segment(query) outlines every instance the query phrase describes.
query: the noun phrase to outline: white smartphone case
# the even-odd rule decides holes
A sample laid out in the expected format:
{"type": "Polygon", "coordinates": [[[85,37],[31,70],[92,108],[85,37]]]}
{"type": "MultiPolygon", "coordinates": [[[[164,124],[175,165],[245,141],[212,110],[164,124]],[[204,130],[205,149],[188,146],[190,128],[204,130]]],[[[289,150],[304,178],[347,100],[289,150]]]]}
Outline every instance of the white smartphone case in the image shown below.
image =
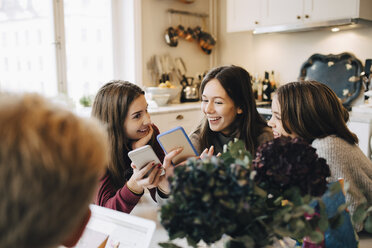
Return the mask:
{"type": "MultiPolygon", "coordinates": [[[[156,165],[157,164],[161,163],[161,162],[154,151],[150,145],[146,145],[131,151],[128,154],[128,156],[131,160],[134,165],[139,169],[141,169],[150,162],[154,161],[156,165]]],[[[161,175],[165,174],[164,173],[164,169],[162,173],[161,175]]]]}

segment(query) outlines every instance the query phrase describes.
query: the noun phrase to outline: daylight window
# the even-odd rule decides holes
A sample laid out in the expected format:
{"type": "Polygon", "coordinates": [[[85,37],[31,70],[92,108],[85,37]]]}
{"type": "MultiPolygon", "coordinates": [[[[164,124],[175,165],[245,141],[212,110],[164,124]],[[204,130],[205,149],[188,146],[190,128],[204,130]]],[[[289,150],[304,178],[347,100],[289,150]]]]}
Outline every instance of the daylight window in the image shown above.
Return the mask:
{"type": "Polygon", "coordinates": [[[112,13],[111,0],[11,0],[0,0],[0,90],[14,92],[37,92],[49,97],[66,94],[77,104],[80,98],[86,95],[94,95],[102,84],[114,78],[114,69],[112,26],[112,13]]]}

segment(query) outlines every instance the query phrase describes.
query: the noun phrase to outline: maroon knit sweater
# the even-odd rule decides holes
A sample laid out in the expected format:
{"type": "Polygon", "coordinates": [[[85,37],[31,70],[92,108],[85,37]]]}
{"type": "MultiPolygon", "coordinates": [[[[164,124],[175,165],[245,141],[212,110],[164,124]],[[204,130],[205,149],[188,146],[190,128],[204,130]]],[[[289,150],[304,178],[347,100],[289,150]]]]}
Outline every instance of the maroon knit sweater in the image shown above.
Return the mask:
{"type": "MultiPolygon", "coordinates": [[[[110,174],[106,172],[105,176],[101,179],[95,201],[95,204],[105,207],[120,211],[127,213],[130,213],[136,205],[143,194],[136,194],[129,190],[129,189],[124,182],[124,186],[118,189],[115,188],[110,174]]],[[[153,148],[158,157],[161,162],[164,158],[164,153],[159,144],[157,143],[153,147],[153,148]]],[[[156,190],[160,197],[164,198],[168,197],[160,191],[155,188],[149,190],[152,198],[156,201],[155,198],[156,190]]],[[[155,136],[159,134],[158,128],[153,124],[154,134],[155,136]]]]}

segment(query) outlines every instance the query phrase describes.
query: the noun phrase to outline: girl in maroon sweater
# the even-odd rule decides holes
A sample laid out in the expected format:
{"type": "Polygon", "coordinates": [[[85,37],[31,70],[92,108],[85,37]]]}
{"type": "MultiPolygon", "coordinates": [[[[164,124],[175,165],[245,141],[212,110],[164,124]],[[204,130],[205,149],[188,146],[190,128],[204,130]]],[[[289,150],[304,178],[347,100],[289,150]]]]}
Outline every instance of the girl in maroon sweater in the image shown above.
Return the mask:
{"type": "Polygon", "coordinates": [[[111,81],[102,87],[97,94],[93,103],[92,116],[98,118],[107,128],[110,144],[111,160],[107,167],[107,171],[101,180],[95,203],[102,206],[121,211],[126,213],[130,213],[144,193],[144,188],[148,188],[152,197],[156,202],[157,195],[161,198],[166,198],[169,191],[169,186],[167,178],[173,173],[173,167],[171,163],[172,158],[182,151],[178,149],[171,152],[165,157],[163,152],[156,140],[156,136],[159,132],[158,128],[151,121],[150,116],[146,109],[148,105],[144,96],[144,91],[138,86],[128,82],[120,81],[111,81]],[[128,152],[146,144],[151,145],[160,160],[164,160],[163,165],[150,162],[140,170],[131,162],[128,156],[128,152]],[[166,173],[160,176],[162,169],[165,169],[166,173]],[[144,176],[153,168],[148,176],[144,176]]]}

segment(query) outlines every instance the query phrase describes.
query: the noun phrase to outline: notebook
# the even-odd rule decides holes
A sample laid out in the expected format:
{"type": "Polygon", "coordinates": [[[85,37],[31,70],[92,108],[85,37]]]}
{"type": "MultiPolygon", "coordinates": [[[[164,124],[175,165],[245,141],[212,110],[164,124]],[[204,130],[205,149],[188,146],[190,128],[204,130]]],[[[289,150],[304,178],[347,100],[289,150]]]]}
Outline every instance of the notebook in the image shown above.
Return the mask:
{"type": "Polygon", "coordinates": [[[156,226],[155,222],[153,221],[142,218],[92,204],[90,207],[92,215],[81,238],[75,247],[78,248],[148,248],[155,230],[156,226]]]}

